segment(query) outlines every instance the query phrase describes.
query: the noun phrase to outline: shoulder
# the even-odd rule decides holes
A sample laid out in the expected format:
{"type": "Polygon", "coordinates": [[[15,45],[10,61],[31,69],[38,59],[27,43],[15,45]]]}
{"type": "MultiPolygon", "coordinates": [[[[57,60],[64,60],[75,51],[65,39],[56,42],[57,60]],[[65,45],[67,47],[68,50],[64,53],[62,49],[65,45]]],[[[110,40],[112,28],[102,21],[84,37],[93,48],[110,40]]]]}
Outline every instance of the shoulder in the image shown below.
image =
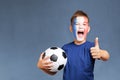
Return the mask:
{"type": "Polygon", "coordinates": [[[62,46],[62,49],[65,49],[70,47],[74,45],[74,42],[70,42],[65,44],[62,46]]]}

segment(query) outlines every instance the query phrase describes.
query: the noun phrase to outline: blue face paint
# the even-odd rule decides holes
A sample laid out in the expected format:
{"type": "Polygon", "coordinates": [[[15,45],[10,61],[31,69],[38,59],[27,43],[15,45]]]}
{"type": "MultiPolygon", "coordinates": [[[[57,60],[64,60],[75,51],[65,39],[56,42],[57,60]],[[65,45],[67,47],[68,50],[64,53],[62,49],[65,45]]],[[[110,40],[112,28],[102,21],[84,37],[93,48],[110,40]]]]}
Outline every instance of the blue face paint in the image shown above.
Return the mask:
{"type": "Polygon", "coordinates": [[[73,24],[72,25],[74,37],[77,39],[77,37],[76,30],[77,32],[76,25],[77,19],[75,17],[73,24]]]}

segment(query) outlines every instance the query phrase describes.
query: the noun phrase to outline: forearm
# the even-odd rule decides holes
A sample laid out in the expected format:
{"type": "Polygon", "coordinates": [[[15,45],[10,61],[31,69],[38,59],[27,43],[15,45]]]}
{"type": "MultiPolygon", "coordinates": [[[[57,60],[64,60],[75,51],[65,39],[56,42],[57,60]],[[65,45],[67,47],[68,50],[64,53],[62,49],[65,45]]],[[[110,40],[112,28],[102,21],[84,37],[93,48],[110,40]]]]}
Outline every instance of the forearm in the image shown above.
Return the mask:
{"type": "Polygon", "coordinates": [[[107,61],[108,60],[110,56],[108,52],[105,50],[100,50],[101,55],[100,59],[104,61],[107,61]]]}

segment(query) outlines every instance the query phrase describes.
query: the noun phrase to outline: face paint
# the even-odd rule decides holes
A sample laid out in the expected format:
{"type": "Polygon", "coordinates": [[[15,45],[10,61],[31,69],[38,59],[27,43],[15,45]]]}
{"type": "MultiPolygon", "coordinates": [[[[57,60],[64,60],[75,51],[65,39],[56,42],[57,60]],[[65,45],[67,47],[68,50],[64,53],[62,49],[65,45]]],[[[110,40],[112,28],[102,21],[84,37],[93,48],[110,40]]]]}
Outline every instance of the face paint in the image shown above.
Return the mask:
{"type": "Polygon", "coordinates": [[[88,29],[88,22],[87,21],[88,19],[82,16],[81,17],[77,17],[75,18],[72,26],[73,28],[73,32],[75,39],[79,41],[83,41],[86,40],[87,33],[89,32],[88,29]]]}
{"type": "Polygon", "coordinates": [[[75,18],[72,26],[73,28],[73,33],[75,38],[77,38],[76,31],[77,31],[76,28],[76,20],[78,19],[75,18]]]}

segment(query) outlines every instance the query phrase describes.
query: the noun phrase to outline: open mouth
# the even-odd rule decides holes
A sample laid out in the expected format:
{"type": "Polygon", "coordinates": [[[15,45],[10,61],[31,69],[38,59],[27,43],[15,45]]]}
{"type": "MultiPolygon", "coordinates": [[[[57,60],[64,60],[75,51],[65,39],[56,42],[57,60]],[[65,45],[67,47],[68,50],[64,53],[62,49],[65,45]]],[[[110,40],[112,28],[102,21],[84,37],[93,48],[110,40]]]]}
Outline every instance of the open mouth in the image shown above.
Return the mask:
{"type": "Polygon", "coordinates": [[[84,31],[78,31],[77,34],[80,35],[84,35],[84,31]]]}

